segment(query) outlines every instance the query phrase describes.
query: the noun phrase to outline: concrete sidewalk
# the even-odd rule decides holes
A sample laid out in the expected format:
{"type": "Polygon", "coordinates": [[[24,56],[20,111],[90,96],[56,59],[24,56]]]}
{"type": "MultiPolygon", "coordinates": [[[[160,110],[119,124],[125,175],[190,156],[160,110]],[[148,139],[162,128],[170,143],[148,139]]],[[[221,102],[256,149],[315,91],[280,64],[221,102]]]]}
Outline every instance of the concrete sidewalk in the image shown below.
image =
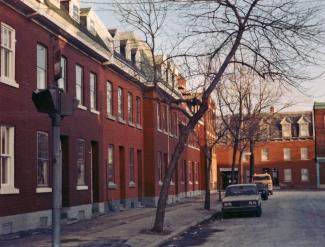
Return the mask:
{"type": "MultiPolygon", "coordinates": [[[[64,225],[62,228],[62,235],[61,242],[63,247],[73,247],[77,246],[88,247],[121,246],[126,247],[130,246],[135,247],[150,247],[157,246],[181,233],[188,228],[201,222],[211,217],[215,212],[220,210],[221,204],[217,202],[217,194],[212,194],[211,199],[212,209],[208,211],[203,209],[203,197],[187,198],[180,203],[168,207],[166,211],[165,228],[170,234],[155,235],[149,232],[153,224],[155,213],[155,208],[139,208],[113,214],[100,216],[70,225],[64,225]]],[[[42,231],[33,231],[28,233],[20,234],[23,236],[13,239],[0,239],[0,246],[13,247],[46,247],[51,246],[51,230],[42,231]]],[[[16,237],[19,235],[14,235],[11,237],[16,237]]]]}

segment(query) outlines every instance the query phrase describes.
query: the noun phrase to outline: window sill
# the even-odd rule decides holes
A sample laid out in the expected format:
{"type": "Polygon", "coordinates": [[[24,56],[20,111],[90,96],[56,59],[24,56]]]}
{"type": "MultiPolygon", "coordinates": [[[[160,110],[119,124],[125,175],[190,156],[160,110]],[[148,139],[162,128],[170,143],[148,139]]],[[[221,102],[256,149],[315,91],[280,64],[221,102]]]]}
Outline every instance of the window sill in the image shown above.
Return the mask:
{"type": "Polygon", "coordinates": [[[135,127],[134,123],[130,122],[128,122],[128,124],[129,126],[134,128],[135,127]]]}
{"type": "Polygon", "coordinates": [[[36,189],[36,193],[48,193],[52,192],[52,188],[50,187],[37,187],[36,189]]]}
{"type": "Polygon", "coordinates": [[[97,115],[100,115],[100,112],[94,109],[91,109],[91,113],[93,113],[97,115]]]}
{"type": "Polygon", "coordinates": [[[10,79],[6,77],[0,76],[0,82],[7,85],[15,88],[19,88],[19,84],[15,82],[17,81],[10,79]]]}
{"type": "Polygon", "coordinates": [[[107,118],[110,120],[115,121],[116,119],[116,117],[112,115],[108,114],[107,113],[107,118]]]}
{"type": "Polygon", "coordinates": [[[86,111],[87,109],[87,107],[82,105],[78,105],[78,109],[80,109],[86,111]]]}
{"type": "Polygon", "coordinates": [[[189,185],[193,185],[193,182],[191,181],[188,182],[189,185]]]}
{"type": "Polygon", "coordinates": [[[159,186],[162,186],[163,184],[163,183],[160,179],[158,182],[159,186]]]}
{"type": "Polygon", "coordinates": [[[88,186],[84,185],[78,185],[76,188],[76,190],[82,191],[83,190],[88,190],[88,186]]]}
{"type": "Polygon", "coordinates": [[[122,124],[126,124],[126,122],[123,118],[119,117],[118,118],[118,122],[122,124]]]}
{"type": "Polygon", "coordinates": [[[111,182],[109,182],[108,185],[108,189],[116,189],[117,187],[117,185],[115,183],[111,182]]]}
{"type": "Polygon", "coordinates": [[[198,185],[200,183],[197,181],[195,181],[195,184],[198,185]]]}
{"type": "Polygon", "coordinates": [[[172,180],[170,183],[171,186],[174,186],[175,184],[172,180]]]}
{"type": "Polygon", "coordinates": [[[143,129],[141,125],[140,124],[136,124],[136,128],[142,130],[143,129]]]}
{"type": "Polygon", "coordinates": [[[129,188],[135,188],[136,186],[135,182],[131,181],[129,183],[129,188]]]}
{"type": "Polygon", "coordinates": [[[11,186],[3,186],[5,187],[1,187],[0,190],[0,194],[19,194],[19,189],[15,188],[11,186]]]}

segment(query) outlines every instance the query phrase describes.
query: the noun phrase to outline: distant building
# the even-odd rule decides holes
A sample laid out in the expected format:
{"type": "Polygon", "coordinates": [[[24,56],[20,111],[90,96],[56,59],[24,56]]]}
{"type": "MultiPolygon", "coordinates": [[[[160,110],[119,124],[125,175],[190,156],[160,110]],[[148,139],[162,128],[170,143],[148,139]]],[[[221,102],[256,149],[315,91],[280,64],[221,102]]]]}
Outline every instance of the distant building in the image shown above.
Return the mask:
{"type": "MultiPolygon", "coordinates": [[[[315,147],[313,133],[313,115],[310,110],[305,112],[268,113],[260,123],[260,139],[256,142],[254,151],[255,163],[255,173],[261,173],[268,172],[272,177],[273,183],[275,187],[284,188],[316,188],[315,147]]],[[[229,184],[231,176],[232,148],[231,145],[220,144],[217,148],[217,155],[219,176],[223,182],[222,186],[223,188],[229,184]]],[[[249,148],[245,148],[242,155],[241,166],[238,167],[238,160],[236,163],[235,172],[236,182],[249,182],[250,169],[249,165],[250,159],[250,155],[249,148]]]]}

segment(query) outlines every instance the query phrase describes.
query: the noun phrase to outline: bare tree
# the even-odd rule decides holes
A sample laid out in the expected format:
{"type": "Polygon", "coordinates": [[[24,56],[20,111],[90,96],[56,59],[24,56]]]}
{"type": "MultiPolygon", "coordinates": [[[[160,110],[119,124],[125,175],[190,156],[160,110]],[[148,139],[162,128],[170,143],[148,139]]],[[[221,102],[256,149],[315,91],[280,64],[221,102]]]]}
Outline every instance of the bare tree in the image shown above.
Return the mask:
{"type": "MultiPolygon", "coordinates": [[[[233,65],[238,64],[251,69],[257,77],[267,78],[271,81],[279,81],[293,85],[297,85],[303,79],[307,78],[308,73],[302,72],[306,64],[315,63],[314,55],[323,40],[323,32],[321,19],[317,17],[319,10],[316,1],[308,2],[301,2],[294,0],[275,0],[271,1],[261,0],[245,1],[218,0],[209,2],[193,1],[183,5],[182,13],[187,13],[184,23],[187,33],[188,49],[184,49],[184,70],[193,71],[197,69],[192,61],[207,60],[215,66],[208,66],[204,74],[210,76],[211,80],[205,86],[200,100],[183,98],[170,102],[179,106],[186,107],[196,106],[197,111],[188,116],[187,124],[181,128],[179,138],[168,167],[160,192],[153,231],[159,232],[163,231],[165,211],[167,201],[170,182],[188,137],[208,108],[208,101],[211,94],[224,76],[232,72],[233,65]]],[[[150,1],[142,2],[148,6],[164,1],[150,1]]],[[[137,22],[143,23],[143,19],[135,18],[132,22],[135,26],[137,22]]],[[[141,30],[148,34],[150,31],[141,26],[141,30]]]]}

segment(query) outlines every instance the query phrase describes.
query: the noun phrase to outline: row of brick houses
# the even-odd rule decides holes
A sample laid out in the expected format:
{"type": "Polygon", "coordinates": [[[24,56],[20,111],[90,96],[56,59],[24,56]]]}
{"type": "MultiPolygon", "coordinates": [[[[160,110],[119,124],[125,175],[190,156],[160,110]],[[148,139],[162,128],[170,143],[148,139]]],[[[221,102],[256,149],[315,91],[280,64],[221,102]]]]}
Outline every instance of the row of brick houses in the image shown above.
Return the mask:
{"type": "MultiPolygon", "coordinates": [[[[325,107],[323,103],[315,103],[314,107],[314,111],[275,113],[272,107],[271,112],[267,114],[266,121],[262,120],[260,124],[261,128],[264,132],[260,141],[256,143],[254,151],[255,165],[255,173],[261,173],[268,172],[272,177],[274,186],[281,189],[290,188],[314,189],[323,187],[325,183],[324,162],[324,126],[325,107]]],[[[232,150],[231,145],[222,144],[217,146],[218,167],[218,176],[220,177],[221,187],[225,187],[230,183],[231,173],[232,150]]],[[[236,166],[235,171],[237,182],[249,182],[250,167],[249,165],[250,159],[250,154],[249,150],[244,150],[242,155],[241,164],[236,166]]]]}
{"type": "MultiPolygon", "coordinates": [[[[173,65],[160,64],[161,83],[154,87],[144,72],[143,59],[149,60],[143,45],[133,33],[120,33],[115,30],[108,30],[91,8],[80,8],[79,0],[28,0],[22,1],[0,0],[1,53],[0,66],[0,162],[0,235],[40,227],[48,227],[51,223],[51,124],[47,115],[38,113],[31,100],[31,93],[37,89],[44,89],[53,84],[54,54],[58,48],[62,54],[61,61],[62,77],[58,83],[65,93],[78,99],[79,104],[73,116],[64,118],[61,127],[62,181],[62,220],[76,220],[90,218],[93,214],[135,207],[141,205],[152,206],[156,205],[164,173],[178,138],[180,125],[186,123],[185,117],[158,99],[162,97],[182,97],[186,91],[186,81],[173,65]]],[[[200,150],[200,144],[193,135],[189,140],[180,160],[169,191],[169,203],[175,202],[186,196],[193,196],[201,193],[204,188],[204,159],[200,150]]],[[[195,132],[202,135],[203,120],[195,132]]],[[[211,182],[215,189],[217,176],[215,174],[211,182]]],[[[214,110],[210,109],[210,119],[213,119],[214,110]]]]}

